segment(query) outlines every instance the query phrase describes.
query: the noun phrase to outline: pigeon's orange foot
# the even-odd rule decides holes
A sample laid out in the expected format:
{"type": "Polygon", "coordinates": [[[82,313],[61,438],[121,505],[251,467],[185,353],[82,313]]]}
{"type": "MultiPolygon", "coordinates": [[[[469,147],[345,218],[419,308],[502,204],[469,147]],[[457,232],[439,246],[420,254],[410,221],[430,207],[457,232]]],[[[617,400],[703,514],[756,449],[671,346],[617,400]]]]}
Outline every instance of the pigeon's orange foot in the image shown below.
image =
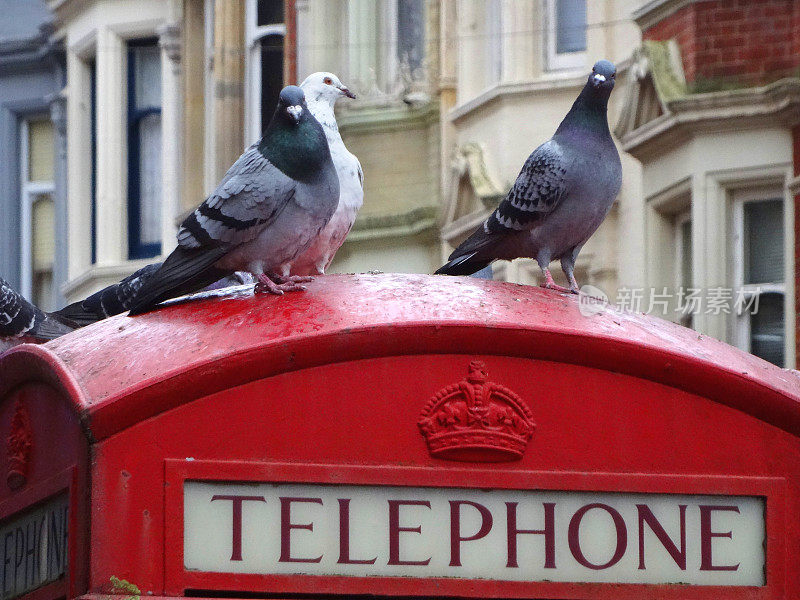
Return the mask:
{"type": "MultiPolygon", "coordinates": [[[[546,289],[550,289],[564,293],[572,293],[572,290],[554,283],[555,282],[545,282],[539,286],[546,289]]],[[[578,292],[573,292],[576,293],[578,292]]]]}
{"type": "Polygon", "coordinates": [[[269,274],[260,274],[254,289],[254,293],[268,293],[276,295],[282,295],[286,292],[297,291],[303,291],[307,288],[300,284],[306,282],[313,281],[313,277],[303,276],[293,276],[285,277],[269,274]]]}
{"type": "Polygon", "coordinates": [[[552,289],[564,293],[570,293],[572,290],[559,285],[555,283],[553,279],[549,269],[544,269],[546,281],[540,285],[546,289],[552,289]]]}

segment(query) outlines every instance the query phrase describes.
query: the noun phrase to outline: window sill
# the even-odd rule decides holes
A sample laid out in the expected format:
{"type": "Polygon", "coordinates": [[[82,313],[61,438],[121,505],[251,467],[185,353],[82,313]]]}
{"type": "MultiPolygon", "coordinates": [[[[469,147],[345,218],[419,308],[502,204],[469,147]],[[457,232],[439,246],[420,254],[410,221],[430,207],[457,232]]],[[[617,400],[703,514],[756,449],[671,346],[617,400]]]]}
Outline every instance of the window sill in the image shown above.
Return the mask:
{"type": "Polygon", "coordinates": [[[570,72],[548,73],[537,79],[514,83],[502,83],[496,84],[481,93],[476,97],[452,109],[447,115],[447,119],[455,124],[470,116],[477,111],[501,98],[540,92],[545,92],[569,89],[579,89],[584,83],[585,73],[572,71],[570,72]]]}
{"type": "Polygon", "coordinates": [[[147,265],[157,261],[159,257],[127,261],[117,264],[98,264],[92,265],[76,277],[68,281],[60,287],[60,291],[69,302],[80,300],[104,287],[118,282],[125,277],[147,265]]]}

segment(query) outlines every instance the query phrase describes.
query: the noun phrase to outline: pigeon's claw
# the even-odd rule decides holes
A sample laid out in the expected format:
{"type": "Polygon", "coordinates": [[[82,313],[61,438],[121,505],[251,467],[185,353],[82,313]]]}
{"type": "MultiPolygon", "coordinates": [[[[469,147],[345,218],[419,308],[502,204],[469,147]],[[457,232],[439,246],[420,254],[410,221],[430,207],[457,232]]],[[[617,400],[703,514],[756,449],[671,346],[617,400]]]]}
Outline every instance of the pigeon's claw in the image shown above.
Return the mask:
{"type": "Polygon", "coordinates": [[[546,280],[541,286],[546,289],[552,289],[564,293],[571,293],[572,290],[559,285],[554,282],[552,275],[549,269],[543,269],[546,280]]]}
{"type": "Polygon", "coordinates": [[[268,293],[276,295],[282,295],[286,292],[297,291],[304,291],[306,287],[299,284],[312,281],[313,277],[301,276],[291,276],[285,277],[269,273],[257,275],[258,280],[254,289],[254,293],[268,293]]]}
{"type": "Polygon", "coordinates": [[[573,273],[570,273],[569,277],[570,285],[569,292],[578,295],[580,292],[580,288],[575,278],[573,273]]]}

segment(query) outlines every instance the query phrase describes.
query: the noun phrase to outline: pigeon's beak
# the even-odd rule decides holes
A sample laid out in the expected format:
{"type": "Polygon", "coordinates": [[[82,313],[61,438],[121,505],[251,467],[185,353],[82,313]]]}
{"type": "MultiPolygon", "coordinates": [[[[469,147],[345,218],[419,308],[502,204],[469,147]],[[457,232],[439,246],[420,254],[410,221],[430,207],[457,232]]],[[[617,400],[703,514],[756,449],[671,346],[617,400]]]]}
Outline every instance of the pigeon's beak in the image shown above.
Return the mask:
{"type": "Polygon", "coordinates": [[[606,81],[606,77],[604,75],[597,73],[596,73],[592,75],[590,79],[594,87],[598,87],[603,83],[606,81]]]}
{"type": "Polygon", "coordinates": [[[287,112],[292,118],[295,124],[299,122],[301,114],[304,108],[300,105],[294,105],[286,108],[287,112]]]}
{"type": "Polygon", "coordinates": [[[350,91],[347,87],[342,87],[340,88],[339,88],[342,94],[347,97],[352,99],[356,99],[356,95],[350,91]]]}

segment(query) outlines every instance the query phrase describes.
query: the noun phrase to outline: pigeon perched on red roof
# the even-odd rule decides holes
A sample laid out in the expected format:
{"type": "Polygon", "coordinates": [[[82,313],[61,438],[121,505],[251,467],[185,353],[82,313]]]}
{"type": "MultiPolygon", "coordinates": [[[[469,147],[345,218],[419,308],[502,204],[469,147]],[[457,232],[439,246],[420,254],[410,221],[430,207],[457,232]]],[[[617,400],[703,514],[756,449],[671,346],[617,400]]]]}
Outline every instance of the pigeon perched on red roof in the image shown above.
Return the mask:
{"type": "Polygon", "coordinates": [[[132,301],[130,314],[135,315],[151,309],[161,301],[196,291],[235,271],[249,271],[258,277],[258,289],[278,294],[303,288],[300,284],[306,278],[288,275],[291,262],[308,247],[331,218],[339,202],[339,183],[322,127],[308,110],[303,91],[295,86],[288,86],[281,91],[277,108],[261,139],[246,150],[228,171],[212,194],[184,220],[178,234],[178,246],[155,273],[145,280],[132,301]]]}
{"type": "Polygon", "coordinates": [[[615,82],[616,68],[610,61],[602,60],[595,64],[585,86],[551,139],[534,150],[525,163],[513,186],[505,198],[480,227],[449,255],[449,262],[437,270],[436,274],[467,275],[479,271],[497,259],[511,260],[520,257],[528,257],[536,259],[545,276],[544,287],[577,293],[579,288],[574,276],[574,265],[581,248],[602,222],[609,211],[621,187],[622,173],[620,158],[610,133],[607,118],[608,101],[615,82]],[[569,290],[555,284],[549,269],[549,262],[558,258],[570,285],[569,290]]]}

